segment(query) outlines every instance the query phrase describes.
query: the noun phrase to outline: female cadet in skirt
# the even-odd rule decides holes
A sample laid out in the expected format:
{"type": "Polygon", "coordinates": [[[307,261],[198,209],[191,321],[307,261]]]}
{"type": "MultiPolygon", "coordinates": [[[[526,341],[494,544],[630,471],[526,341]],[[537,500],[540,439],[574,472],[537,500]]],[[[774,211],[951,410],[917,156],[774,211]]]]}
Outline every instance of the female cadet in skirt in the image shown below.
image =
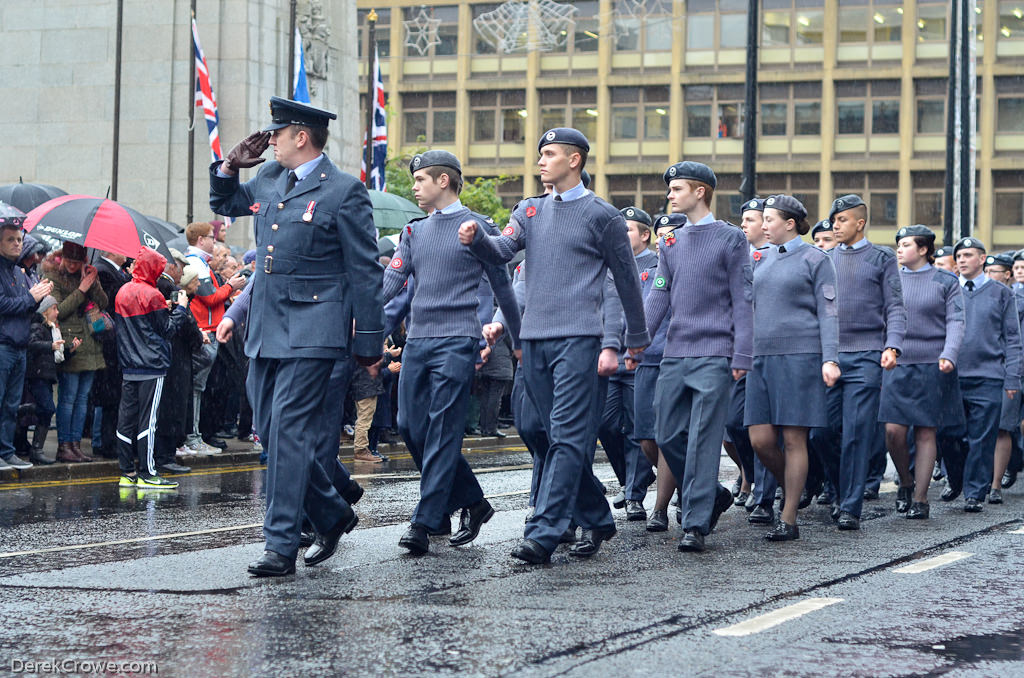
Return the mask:
{"type": "Polygon", "coordinates": [[[907,316],[907,329],[902,352],[896,367],[883,373],[879,418],[886,426],[886,443],[899,476],[896,510],[911,519],[925,519],[930,515],[927,494],[936,456],[936,429],[956,415],[952,410],[959,409],[960,397],[954,370],[963,338],[965,322],[963,296],[956,276],[933,266],[935,233],[924,226],[916,225],[902,228],[896,234],[896,249],[907,316]],[[914,477],[911,477],[907,435],[911,425],[914,429],[916,452],[914,477]],[[952,408],[944,403],[956,403],[952,408]]]}
{"type": "Polygon", "coordinates": [[[836,276],[833,262],[823,251],[804,242],[800,237],[809,231],[806,208],[796,199],[786,195],[774,195],[765,200],[763,229],[770,243],[777,245],[777,251],[763,250],[754,253],[754,362],[747,381],[744,423],[748,426],[752,445],[764,465],[784,484],[785,498],[780,518],[765,536],[770,541],[786,541],[800,538],[796,520],[799,498],[804,487],[808,468],[807,438],[810,427],[821,427],[827,424],[826,387],[834,385],[841,375],[838,360],[838,321],[836,299],[836,276]],[[782,434],[783,450],[778,447],[779,428],[782,434]]]}

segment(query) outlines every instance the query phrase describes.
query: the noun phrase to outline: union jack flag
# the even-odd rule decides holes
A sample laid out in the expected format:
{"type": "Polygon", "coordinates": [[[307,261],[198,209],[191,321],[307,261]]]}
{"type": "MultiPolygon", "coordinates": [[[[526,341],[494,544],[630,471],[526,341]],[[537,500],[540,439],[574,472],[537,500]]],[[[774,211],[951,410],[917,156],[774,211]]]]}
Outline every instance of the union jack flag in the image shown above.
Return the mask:
{"type": "MultiPolygon", "coordinates": [[[[387,132],[385,102],[385,96],[377,51],[375,46],[374,51],[374,90],[372,138],[372,147],[373,151],[371,172],[372,188],[382,192],[386,190],[385,168],[387,152],[387,132]]],[[[366,178],[366,164],[365,159],[366,141],[364,135],[363,154],[361,169],[361,179],[365,184],[366,178]]]]}
{"type": "Polygon", "coordinates": [[[212,87],[205,57],[200,44],[196,22],[193,16],[192,21],[192,32],[195,54],[196,84],[195,95],[195,105],[202,108],[207,122],[212,159],[216,161],[223,159],[218,128],[219,119],[216,100],[212,87]]]}

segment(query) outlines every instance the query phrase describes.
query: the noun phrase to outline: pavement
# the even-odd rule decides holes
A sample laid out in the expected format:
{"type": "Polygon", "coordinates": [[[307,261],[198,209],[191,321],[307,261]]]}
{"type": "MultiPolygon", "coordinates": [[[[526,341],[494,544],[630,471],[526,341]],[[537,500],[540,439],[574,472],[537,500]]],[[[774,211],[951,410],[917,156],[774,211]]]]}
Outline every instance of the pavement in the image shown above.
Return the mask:
{"type": "MultiPolygon", "coordinates": [[[[17,672],[31,662],[63,662],[82,673],[112,661],[123,676],[156,666],[159,675],[196,677],[312,675],[603,676],[1024,676],[1024,618],[1019,576],[1024,566],[1023,502],[1019,485],[1004,492],[1006,503],[966,515],[960,501],[944,504],[932,486],[932,519],[909,522],[894,512],[895,487],[886,482],[880,500],[866,503],[862,531],[838,532],[823,505],[800,511],[800,541],[777,544],[763,541],[764,526],[750,526],[742,509],[727,510],[702,554],[680,553],[674,521],[668,533],[654,534],[615,509],[619,533],[591,560],[576,561],[561,546],[549,565],[532,567],[508,557],[522,533],[530,475],[529,456],[516,440],[487,447],[476,445],[464,451],[497,512],[472,545],[456,549],[433,537],[429,555],[414,559],[396,545],[417,499],[418,476],[408,459],[395,458],[383,467],[360,463],[351,468],[367,492],[356,508],[361,521],[329,561],[282,579],[250,579],[244,567],[260,553],[265,470],[250,461],[204,467],[180,478],[175,492],[119,489],[113,476],[0,482],[0,671],[17,672]]],[[[594,469],[612,494],[618,488],[600,451],[594,469]]],[[[731,484],[736,468],[723,457],[721,481],[731,484]]]]}

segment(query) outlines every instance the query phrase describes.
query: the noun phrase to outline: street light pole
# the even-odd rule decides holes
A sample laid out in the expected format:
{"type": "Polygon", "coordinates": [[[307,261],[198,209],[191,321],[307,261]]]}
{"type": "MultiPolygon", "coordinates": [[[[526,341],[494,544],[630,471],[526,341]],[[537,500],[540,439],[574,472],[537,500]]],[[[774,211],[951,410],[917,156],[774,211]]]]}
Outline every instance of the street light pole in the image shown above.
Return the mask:
{"type": "Polygon", "coordinates": [[[372,173],[373,159],[373,140],[376,64],[375,31],[375,25],[378,19],[377,13],[372,7],[367,17],[368,36],[367,59],[368,66],[367,73],[368,89],[367,100],[367,122],[364,153],[365,173],[365,184],[368,190],[373,187],[372,173]]]}
{"type": "Polygon", "coordinates": [[[287,62],[289,64],[288,75],[288,88],[287,99],[294,99],[295,75],[295,42],[296,22],[297,0],[290,0],[289,23],[289,48],[287,62]]]}
{"type": "Polygon", "coordinates": [[[118,188],[119,152],[119,135],[121,88],[123,27],[123,0],[117,0],[116,11],[116,36],[115,59],[114,105],[113,118],[112,161],[111,194],[111,199],[116,201],[118,188]]]}
{"type": "Polygon", "coordinates": [[[745,201],[755,198],[756,192],[757,97],[758,31],[759,33],[758,0],[748,0],[748,15],[746,61],[745,120],[742,177],[740,189],[741,197],[745,201]]]}

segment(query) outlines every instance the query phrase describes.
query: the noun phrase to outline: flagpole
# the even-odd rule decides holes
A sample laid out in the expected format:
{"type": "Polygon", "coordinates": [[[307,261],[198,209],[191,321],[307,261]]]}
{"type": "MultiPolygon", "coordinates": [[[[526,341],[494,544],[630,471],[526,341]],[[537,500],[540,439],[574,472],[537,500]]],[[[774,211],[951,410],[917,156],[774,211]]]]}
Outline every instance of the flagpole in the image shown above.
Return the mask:
{"type": "Polygon", "coordinates": [[[189,120],[187,148],[187,201],[186,224],[193,222],[194,176],[194,141],[196,76],[196,53],[195,38],[193,32],[193,24],[196,14],[196,0],[191,0],[191,18],[189,26],[191,60],[190,61],[191,78],[189,120]]]}
{"type": "Polygon", "coordinates": [[[294,99],[295,77],[295,43],[296,21],[296,10],[297,0],[290,0],[289,27],[289,56],[288,61],[289,65],[288,76],[288,91],[287,98],[294,99]]]}
{"type": "Polygon", "coordinates": [[[112,156],[111,199],[116,201],[118,184],[119,137],[122,60],[123,10],[123,0],[117,0],[116,19],[115,77],[114,92],[114,98],[112,156]]]}
{"type": "Polygon", "coordinates": [[[367,17],[368,25],[368,64],[367,79],[368,83],[366,140],[364,153],[365,161],[365,184],[368,190],[373,187],[372,171],[373,161],[373,137],[374,119],[376,67],[377,55],[375,41],[375,26],[378,16],[372,7],[367,17]]]}

